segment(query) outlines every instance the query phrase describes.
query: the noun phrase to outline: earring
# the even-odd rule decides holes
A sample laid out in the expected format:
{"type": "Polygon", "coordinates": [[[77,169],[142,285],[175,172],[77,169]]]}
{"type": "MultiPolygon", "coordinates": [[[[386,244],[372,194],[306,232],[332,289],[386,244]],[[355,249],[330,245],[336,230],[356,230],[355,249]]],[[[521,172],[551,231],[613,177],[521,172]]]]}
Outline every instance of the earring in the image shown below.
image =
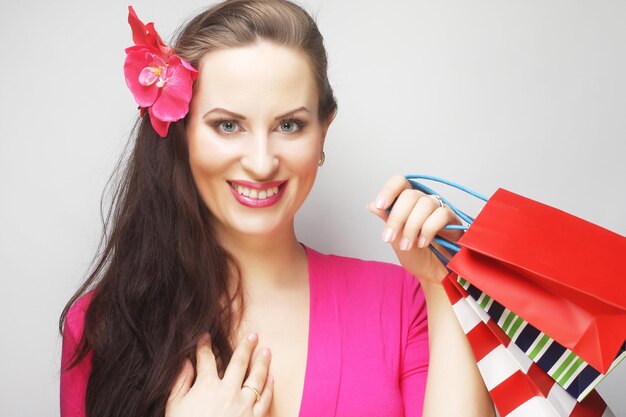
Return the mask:
{"type": "Polygon", "coordinates": [[[325,154],[323,150],[321,153],[320,159],[318,163],[318,167],[319,165],[320,167],[324,164],[325,160],[325,154]]]}

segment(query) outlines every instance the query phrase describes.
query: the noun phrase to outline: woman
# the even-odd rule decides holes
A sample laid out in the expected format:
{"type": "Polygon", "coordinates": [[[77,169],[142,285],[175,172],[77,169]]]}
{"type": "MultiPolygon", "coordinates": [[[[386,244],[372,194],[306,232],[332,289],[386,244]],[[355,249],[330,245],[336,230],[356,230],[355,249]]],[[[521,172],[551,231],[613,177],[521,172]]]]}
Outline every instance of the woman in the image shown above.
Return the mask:
{"type": "Polygon", "coordinates": [[[391,177],[368,208],[386,222],[382,238],[393,246],[403,267],[321,254],[299,243],[294,233],[294,216],[311,189],[318,167],[324,163],[324,140],[337,108],[326,72],[326,55],[321,35],[309,15],[298,6],[283,0],[261,1],[243,0],[221,3],[195,17],[182,29],[173,51],[163,44],[151,25],[144,26],[131,11],[129,18],[137,46],[127,49],[126,78],[142,110],[134,149],[117,194],[106,244],[93,273],[68,304],[62,316],[64,337],[61,397],[62,415],[115,416],[377,416],[489,416],[494,412],[467,343],[439,282],[448,273],[427,248],[437,232],[451,239],[459,238],[442,227],[457,220],[449,209],[411,189],[403,177],[391,177]],[[187,113],[187,86],[194,82],[187,113]]]}

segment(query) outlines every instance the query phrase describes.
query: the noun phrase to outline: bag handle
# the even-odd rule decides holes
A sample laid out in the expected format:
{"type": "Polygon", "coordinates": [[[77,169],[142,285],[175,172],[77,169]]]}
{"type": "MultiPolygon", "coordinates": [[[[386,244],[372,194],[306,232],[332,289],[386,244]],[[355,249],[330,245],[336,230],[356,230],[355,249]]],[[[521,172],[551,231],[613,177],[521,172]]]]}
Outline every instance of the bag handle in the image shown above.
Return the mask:
{"type": "MultiPolygon", "coordinates": [[[[409,174],[405,176],[412,188],[420,191],[428,195],[435,195],[439,196],[444,204],[445,203],[466,225],[448,225],[443,228],[450,230],[461,230],[466,231],[470,227],[475,219],[459,209],[447,199],[428,186],[417,180],[424,180],[431,181],[446,185],[455,188],[485,202],[489,201],[487,197],[462,185],[446,179],[439,177],[423,174],[409,174]]],[[[459,245],[437,235],[433,240],[446,249],[450,255],[455,255],[460,249],[459,245]]],[[[448,259],[432,244],[428,247],[447,268],[448,259]]]]}

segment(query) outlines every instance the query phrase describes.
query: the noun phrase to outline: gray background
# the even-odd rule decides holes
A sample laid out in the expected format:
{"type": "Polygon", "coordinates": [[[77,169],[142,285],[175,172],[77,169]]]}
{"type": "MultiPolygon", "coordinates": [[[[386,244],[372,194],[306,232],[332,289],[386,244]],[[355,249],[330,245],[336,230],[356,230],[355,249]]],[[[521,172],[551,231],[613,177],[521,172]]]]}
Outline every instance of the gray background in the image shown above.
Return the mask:
{"type": "MultiPolygon", "coordinates": [[[[319,250],[366,258],[394,261],[393,252],[380,241],[381,223],[364,209],[388,176],[397,173],[420,172],[444,176],[489,194],[501,186],[559,208],[626,235],[625,157],[626,112],[626,2],[617,0],[561,1],[308,1],[303,3],[316,16],[328,47],[331,79],[339,102],[339,114],[327,136],[326,161],[312,194],[298,217],[299,239],[319,250]]],[[[137,109],[122,77],[123,49],[132,44],[125,2],[34,1],[20,2],[0,0],[0,127],[0,329],[0,416],[57,416],[60,340],[55,327],[62,307],[83,278],[100,236],[99,208],[101,192],[124,145],[137,109]]],[[[207,4],[199,0],[135,1],[136,12],[145,21],[156,21],[157,30],[166,38],[193,12],[207,4]]],[[[626,378],[626,365],[622,365],[601,384],[600,391],[618,416],[626,417],[626,399],[621,395],[626,378]]]]}

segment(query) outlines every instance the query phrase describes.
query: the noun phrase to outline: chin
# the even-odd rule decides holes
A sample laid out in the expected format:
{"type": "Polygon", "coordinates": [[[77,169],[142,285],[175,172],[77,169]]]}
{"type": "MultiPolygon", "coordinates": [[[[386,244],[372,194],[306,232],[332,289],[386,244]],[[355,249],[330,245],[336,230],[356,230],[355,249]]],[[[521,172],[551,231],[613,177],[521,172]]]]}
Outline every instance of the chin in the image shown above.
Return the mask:
{"type": "Polygon", "coordinates": [[[274,236],[289,225],[289,222],[278,219],[270,219],[264,216],[254,216],[254,218],[240,219],[236,222],[232,223],[226,230],[227,234],[229,230],[242,235],[247,235],[251,237],[269,237],[274,236]]]}

